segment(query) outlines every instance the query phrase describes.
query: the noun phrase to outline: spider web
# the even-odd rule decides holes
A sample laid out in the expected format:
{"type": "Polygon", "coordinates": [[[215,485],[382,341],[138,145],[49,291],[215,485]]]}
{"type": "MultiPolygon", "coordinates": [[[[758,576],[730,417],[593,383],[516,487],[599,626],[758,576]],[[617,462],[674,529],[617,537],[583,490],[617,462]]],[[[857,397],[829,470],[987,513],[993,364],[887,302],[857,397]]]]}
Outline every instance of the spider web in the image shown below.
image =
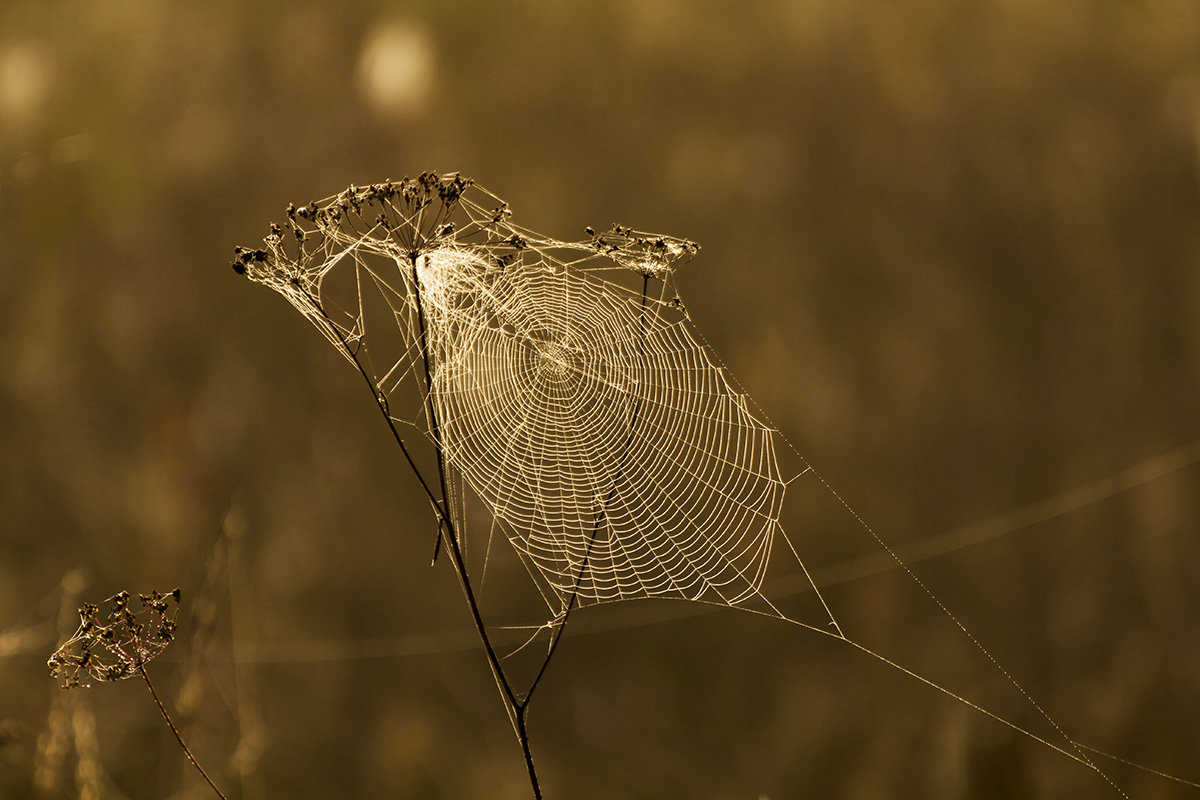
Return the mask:
{"type": "Polygon", "coordinates": [[[384,409],[418,428],[490,511],[553,607],[662,596],[734,606],[757,599],[776,538],[786,484],[775,456],[775,431],[759,417],[698,338],[671,281],[675,267],[698,250],[693,242],[616,226],[579,243],[554,240],[513,224],[506,202],[464,178],[426,173],[418,178],[357,187],[303,207],[289,206],[284,226],[274,225],[261,250],[239,250],[234,268],[282,294],[369,378],[384,409]]]}
{"type": "Polygon", "coordinates": [[[456,474],[487,507],[556,615],[538,631],[563,625],[572,606],[661,596],[745,609],[831,636],[1096,772],[1121,797],[1127,796],[1088,756],[1101,755],[1186,785],[1197,785],[1081,744],[1062,728],[836,491],[809,467],[785,480],[775,454],[780,438],[728,375],[693,326],[673,283],[674,269],[699,249],[693,242],[616,225],[581,242],[556,241],[514,224],[506,202],[457,174],[423,173],[419,178],[354,187],[305,206],[288,206],[284,225],[273,225],[262,249],[237,249],[233,269],[281,293],[365,376],[438,514],[461,519],[463,499],[445,473],[456,474]],[[1022,727],[846,636],[780,525],[781,506],[789,480],[811,472],[895,564],[913,581],[1050,727],[1045,736],[1022,727]],[[773,547],[781,539],[820,602],[832,631],[782,614],[761,590],[773,547]],[[399,424],[411,425],[434,446],[443,483],[440,500],[400,440],[399,424]]]}

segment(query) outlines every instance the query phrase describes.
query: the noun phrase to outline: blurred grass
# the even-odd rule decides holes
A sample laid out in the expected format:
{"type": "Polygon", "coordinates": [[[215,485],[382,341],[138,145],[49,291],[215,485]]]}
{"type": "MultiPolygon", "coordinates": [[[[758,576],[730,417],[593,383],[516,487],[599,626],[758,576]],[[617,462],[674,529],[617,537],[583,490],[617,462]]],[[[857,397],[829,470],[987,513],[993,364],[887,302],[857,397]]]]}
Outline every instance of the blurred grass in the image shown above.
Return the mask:
{"type": "MultiPolygon", "coordinates": [[[[563,238],[616,221],[694,238],[705,247],[679,281],[696,323],[778,426],[890,542],[912,542],[1058,494],[1200,438],[1200,225],[1200,12],[1192,2],[878,0],[724,3],[362,3],[348,9],[317,3],[11,2],[0,7],[0,358],[0,635],[34,628],[47,643],[0,656],[0,730],[0,796],[29,797],[55,688],[45,671],[65,573],[83,567],[89,596],[176,585],[214,616],[156,677],[190,707],[186,733],[200,759],[245,797],[525,796],[521,764],[479,654],[456,644],[471,628],[446,565],[429,570],[430,518],[352,373],[291,309],[227,270],[232,245],[253,243],[285,206],[363,182],[431,169],[461,170],[510,201],[518,222],[563,238]],[[355,658],[374,641],[446,635],[446,653],[355,658]],[[307,642],[342,642],[346,659],[305,660],[307,642]],[[236,531],[231,572],[221,531],[236,531]]],[[[819,638],[731,613],[625,628],[659,611],[648,604],[581,613],[579,627],[618,628],[567,639],[530,720],[549,797],[1068,797],[1101,795],[1094,776],[819,638]]],[[[1200,475],[1194,467],[990,543],[919,565],[925,579],[1061,721],[1086,741],[1172,772],[1191,770],[1196,746],[1200,475]]],[[[1024,721],[1026,712],[905,580],[890,575],[835,588],[829,598],[852,634],[1024,721]]],[[[199,792],[140,691],[123,685],[90,692],[103,769],[129,797],[199,792]]],[[[817,567],[871,549],[834,502],[805,484],[792,485],[786,520],[801,552],[817,567]]],[[[1178,796],[1173,786],[1118,770],[1136,798],[1178,796]]],[[[59,779],[74,787],[69,758],[59,779]]]]}

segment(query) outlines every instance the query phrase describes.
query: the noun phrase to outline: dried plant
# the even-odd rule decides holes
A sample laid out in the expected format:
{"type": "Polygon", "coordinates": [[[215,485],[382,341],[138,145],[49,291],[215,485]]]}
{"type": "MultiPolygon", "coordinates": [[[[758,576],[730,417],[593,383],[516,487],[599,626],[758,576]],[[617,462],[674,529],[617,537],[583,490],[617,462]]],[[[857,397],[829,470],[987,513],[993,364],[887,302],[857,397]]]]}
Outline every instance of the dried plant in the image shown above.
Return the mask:
{"type": "Polygon", "coordinates": [[[742,462],[771,448],[766,427],[753,417],[683,325],[688,315],[673,287],[673,271],[699,250],[693,241],[616,225],[581,242],[557,241],[512,223],[507,202],[459,174],[424,172],[414,178],[351,187],[328,199],[287,207],[283,224],[272,224],[261,248],[235,248],[234,271],[278,292],[306,316],[365,379],[394,438],[434,510],[437,526],[432,558],[447,550],[525,761],[533,796],[542,797],[527,732],[528,709],[575,607],[635,597],[667,596],[732,604],[756,598],[783,491],[773,468],[742,462]],[[487,504],[542,594],[549,615],[521,649],[544,636],[544,654],[527,685],[517,679],[493,646],[466,563],[467,531],[454,503],[469,488],[487,504]],[[730,431],[707,456],[717,467],[686,472],[682,490],[670,457],[693,459],[709,418],[723,419],[730,431]],[[642,485],[667,484],[690,494],[667,519],[639,499],[642,485]],[[399,425],[423,427],[436,457],[436,475],[420,470],[399,425]],[[708,536],[689,520],[719,516],[730,532],[744,521],[751,530],[708,536]],[[415,389],[422,411],[416,420],[395,417],[392,410],[410,405],[415,389]],[[550,471],[529,481],[528,458],[550,471]],[[735,473],[728,481],[708,475],[723,468],[735,473]],[[727,482],[745,482],[746,490],[729,490],[727,482]],[[678,403],[660,395],[679,389],[678,403]]]}
{"type": "Polygon", "coordinates": [[[227,799],[194,757],[159,696],[146,669],[148,663],[159,656],[175,638],[177,611],[182,592],[177,588],[165,594],[153,590],[148,594],[139,594],[135,605],[129,592],[122,591],[104,601],[104,606],[86,602],[79,610],[80,625],[75,634],[56,650],[47,663],[52,675],[64,689],[91,687],[91,682],[111,682],[141,675],[156,705],[189,761],[222,800],[227,799]]]}

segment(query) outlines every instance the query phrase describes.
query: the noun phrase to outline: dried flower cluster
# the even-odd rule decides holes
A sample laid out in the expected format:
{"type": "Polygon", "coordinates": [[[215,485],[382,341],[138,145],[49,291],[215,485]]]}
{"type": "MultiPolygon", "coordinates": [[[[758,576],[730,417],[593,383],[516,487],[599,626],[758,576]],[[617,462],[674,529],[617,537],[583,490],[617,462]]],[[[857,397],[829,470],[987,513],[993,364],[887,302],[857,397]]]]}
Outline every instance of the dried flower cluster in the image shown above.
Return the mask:
{"type": "MultiPolygon", "coordinates": [[[[235,248],[234,270],[240,274],[262,272],[268,263],[283,264],[302,259],[311,234],[340,241],[348,233],[362,234],[369,231],[371,237],[379,241],[392,241],[404,255],[414,255],[425,251],[435,242],[453,238],[460,224],[453,216],[460,199],[474,182],[455,173],[439,174],[427,171],[417,177],[360,186],[352,185],[330,198],[299,206],[288,204],[283,225],[272,223],[270,233],[264,240],[267,249],[235,248]],[[292,239],[298,249],[294,251],[287,247],[292,239]]],[[[499,222],[509,214],[502,202],[492,213],[493,222],[499,222]]]]}
{"type": "Polygon", "coordinates": [[[312,291],[314,270],[321,273],[340,254],[364,248],[405,262],[440,247],[475,247],[484,261],[502,270],[519,262],[528,247],[543,252],[556,249],[570,262],[586,252],[644,275],[667,279],[678,264],[692,258],[700,246],[687,239],[643,232],[618,224],[599,234],[589,226],[587,242],[565,242],[548,239],[512,223],[508,203],[458,173],[423,172],[416,177],[359,186],[353,185],[324,200],[286,207],[283,224],[272,223],[262,248],[236,247],[233,270],[276,289],[286,284],[312,291]]]}
{"type": "Polygon", "coordinates": [[[607,232],[597,233],[590,226],[585,231],[591,238],[591,244],[596,251],[607,255],[620,265],[644,275],[665,279],[672,274],[678,263],[684,263],[692,258],[699,249],[699,245],[692,241],[677,237],[638,231],[615,222],[607,232]]]}
{"type": "Polygon", "coordinates": [[[139,594],[135,601],[126,590],[108,598],[103,609],[96,604],[86,603],[79,610],[81,622],[76,633],[52,655],[46,664],[63,689],[90,685],[90,681],[116,681],[138,674],[143,666],[158,656],[174,640],[180,591],[177,587],[166,595],[153,590],[148,594],[139,594]]]}

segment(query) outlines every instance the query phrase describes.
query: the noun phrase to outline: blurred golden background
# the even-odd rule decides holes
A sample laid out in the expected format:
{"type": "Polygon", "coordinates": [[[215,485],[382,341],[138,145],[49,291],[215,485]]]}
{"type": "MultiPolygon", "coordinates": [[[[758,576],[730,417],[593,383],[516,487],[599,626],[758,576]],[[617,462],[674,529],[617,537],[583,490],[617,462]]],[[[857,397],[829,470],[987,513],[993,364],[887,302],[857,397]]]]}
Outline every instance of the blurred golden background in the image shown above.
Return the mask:
{"type": "MultiPolygon", "coordinates": [[[[1200,7],[1189,0],[643,1],[317,3],[9,0],[0,6],[0,797],[207,797],[141,687],[126,683],[64,693],[43,665],[84,598],[182,586],[181,638],[151,669],[199,759],[232,797],[528,797],[525,771],[447,562],[429,569],[433,520],[360,382],[344,361],[286,303],[228,270],[234,244],[254,245],[286,204],[428,169],[461,171],[511,202],[515,222],[563,239],[615,221],[698,240],[704,248],[677,280],[699,329],[797,449],[892,544],[914,544],[1048,500],[1046,520],[916,564],[916,571],[1056,719],[1083,742],[1195,780],[1200,710],[1200,413],[1200,7]]],[[[1116,796],[1091,772],[858,653],[801,630],[731,611],[682,616],[679,605],[640,603],[581,611],[531,709],[531,738],[547,798],[1064,798],[1116,796]]],[[[825,596],[850,635],[1024,725],[1046,728],[909,580],[893,572],[831,585],[825,596]]],[[[790,487],[784,523],[808,565],[823,576],[876,549],[837,502],[811,481],[790,487]]],[[[1197,792],[1103,761],[1134,798],[1180,797],[1197,792]]]]}

